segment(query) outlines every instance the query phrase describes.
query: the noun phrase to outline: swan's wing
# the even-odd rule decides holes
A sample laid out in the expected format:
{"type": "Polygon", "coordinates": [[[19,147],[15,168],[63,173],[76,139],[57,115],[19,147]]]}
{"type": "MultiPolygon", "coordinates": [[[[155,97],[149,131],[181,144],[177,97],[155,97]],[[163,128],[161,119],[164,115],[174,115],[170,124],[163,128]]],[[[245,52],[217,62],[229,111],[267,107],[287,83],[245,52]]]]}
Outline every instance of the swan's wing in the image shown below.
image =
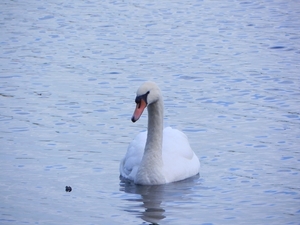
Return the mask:
{"type": "Polygon", "coordinates": [[[146,140],[147,136],[147,132],[140,132],[129,145],[127,151],[126,155],[120,163],[120,173],[122,177],[132,180],[134,180],[136,174],[141,161],[143,156],[146,140]]]}
{"type": "Polygon", "coordinates": [[[200,163],[198,158],[193,151],[190,146],[187,136],[182,132],[176,129],[172,129],[171,127],[164,128],[163,145],[163,156],[164,168],[166,168],[165,172],[168,180],[181,180],[194,175],[198,174],[200,169],[200,163]]]}
{"type": "Polygon", "coordinates": [[[194,153],[190,146],[187,136],[182,132],[176,129],[174,129],[170,127],[166,127],[163,132],[163,152],[168,154],[169,156],[172,155],[179,156],[184,158],[188,160],[193,158],[194,153]]]}

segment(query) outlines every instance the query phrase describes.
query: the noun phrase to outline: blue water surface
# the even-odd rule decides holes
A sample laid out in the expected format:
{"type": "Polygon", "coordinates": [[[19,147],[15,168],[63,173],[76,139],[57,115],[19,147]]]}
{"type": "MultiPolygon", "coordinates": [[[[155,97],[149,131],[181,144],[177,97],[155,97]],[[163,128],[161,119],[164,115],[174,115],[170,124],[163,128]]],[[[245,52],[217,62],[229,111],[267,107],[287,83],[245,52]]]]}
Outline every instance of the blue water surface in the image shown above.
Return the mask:
{"type": "Polygon", "coordinates": [[[96,1],[92,0],[76,1],[11,1],[5,0],[0,2],[0,65],[0,224],[151,224],[249,224],[300,224],[300,76],[300,5],[298,1],[269,0],[265,1],[209,0],[167,1],[96,1]],[[181,182],[159,186],[141,186],[119,181],[119,162],[125,154],[128,145],[138,132],[147,129],[147,113],[134,125],[130,120],[135,105],[134,101],[136,89],[146,80],[153,80],[160,86],[164,94],[165,110],[165,124],[184,131],[201,162],[200,175],[181,182]],[[65,192],[66,186],[72,186],[72,192],[65,192]]]}

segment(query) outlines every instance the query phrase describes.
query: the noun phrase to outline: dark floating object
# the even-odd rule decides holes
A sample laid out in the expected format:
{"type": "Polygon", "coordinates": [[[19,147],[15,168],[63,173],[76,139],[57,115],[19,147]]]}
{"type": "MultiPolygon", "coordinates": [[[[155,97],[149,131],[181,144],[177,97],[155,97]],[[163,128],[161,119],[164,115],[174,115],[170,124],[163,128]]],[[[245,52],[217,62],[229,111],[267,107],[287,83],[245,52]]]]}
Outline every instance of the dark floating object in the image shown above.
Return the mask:
{"type": "Polygon", "coordinates": [[[274,47],[270,47],[270,49],[282,49],[286,47],[283,46],[272,46],[274,47]]]}
{"type": "Polygon", "coordinates": [[[73,189],[69,186],[66,186],[65,189],[66,192],[71,192],[72,190],[73,189]]]}

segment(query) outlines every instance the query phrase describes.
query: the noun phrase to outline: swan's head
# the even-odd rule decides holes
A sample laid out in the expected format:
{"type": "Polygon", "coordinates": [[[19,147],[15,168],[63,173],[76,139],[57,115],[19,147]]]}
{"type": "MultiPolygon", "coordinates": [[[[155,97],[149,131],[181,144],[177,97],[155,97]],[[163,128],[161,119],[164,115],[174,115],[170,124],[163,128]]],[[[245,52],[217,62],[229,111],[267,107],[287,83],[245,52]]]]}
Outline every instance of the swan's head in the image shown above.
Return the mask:
{"type": "Polygon", "coordinates": [[[137,95],[135,100],[136,104],[136,108],[132,117],[132,122],[136,122],[139,119],[147,105],[149,105],[156,102],[157,101],[161,98],[161,94],[160,90],[156,84],[156,83],[149,81],[147,81],[140,86],[137,91],[137,95]]]}

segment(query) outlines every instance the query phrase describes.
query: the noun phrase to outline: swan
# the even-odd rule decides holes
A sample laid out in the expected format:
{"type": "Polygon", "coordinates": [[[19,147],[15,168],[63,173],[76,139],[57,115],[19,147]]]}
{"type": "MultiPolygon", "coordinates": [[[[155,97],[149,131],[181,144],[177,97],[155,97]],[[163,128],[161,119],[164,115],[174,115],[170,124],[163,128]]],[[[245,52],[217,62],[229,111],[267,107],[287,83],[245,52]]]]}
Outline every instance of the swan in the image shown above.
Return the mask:
{"type": "Polygon", "coordinates": [[[161,92],[155,82],[147,81],[138,88],[135,101],[136,103],[136,107],[131,120],[135,122],[139,119],[146,107],[148,110],[148,127],[147,131],[138,134],[129,145],[125,156],[120,163],[120,178],[131,180],[136,184],[145,185],[159,185],[179,181],[198,174],[200,169],[200,163],[198,158],[193,151],[190,146],[186,135],[177,129],[173,129],[170,127],[163,128],[163,100],[161,92]]]}

